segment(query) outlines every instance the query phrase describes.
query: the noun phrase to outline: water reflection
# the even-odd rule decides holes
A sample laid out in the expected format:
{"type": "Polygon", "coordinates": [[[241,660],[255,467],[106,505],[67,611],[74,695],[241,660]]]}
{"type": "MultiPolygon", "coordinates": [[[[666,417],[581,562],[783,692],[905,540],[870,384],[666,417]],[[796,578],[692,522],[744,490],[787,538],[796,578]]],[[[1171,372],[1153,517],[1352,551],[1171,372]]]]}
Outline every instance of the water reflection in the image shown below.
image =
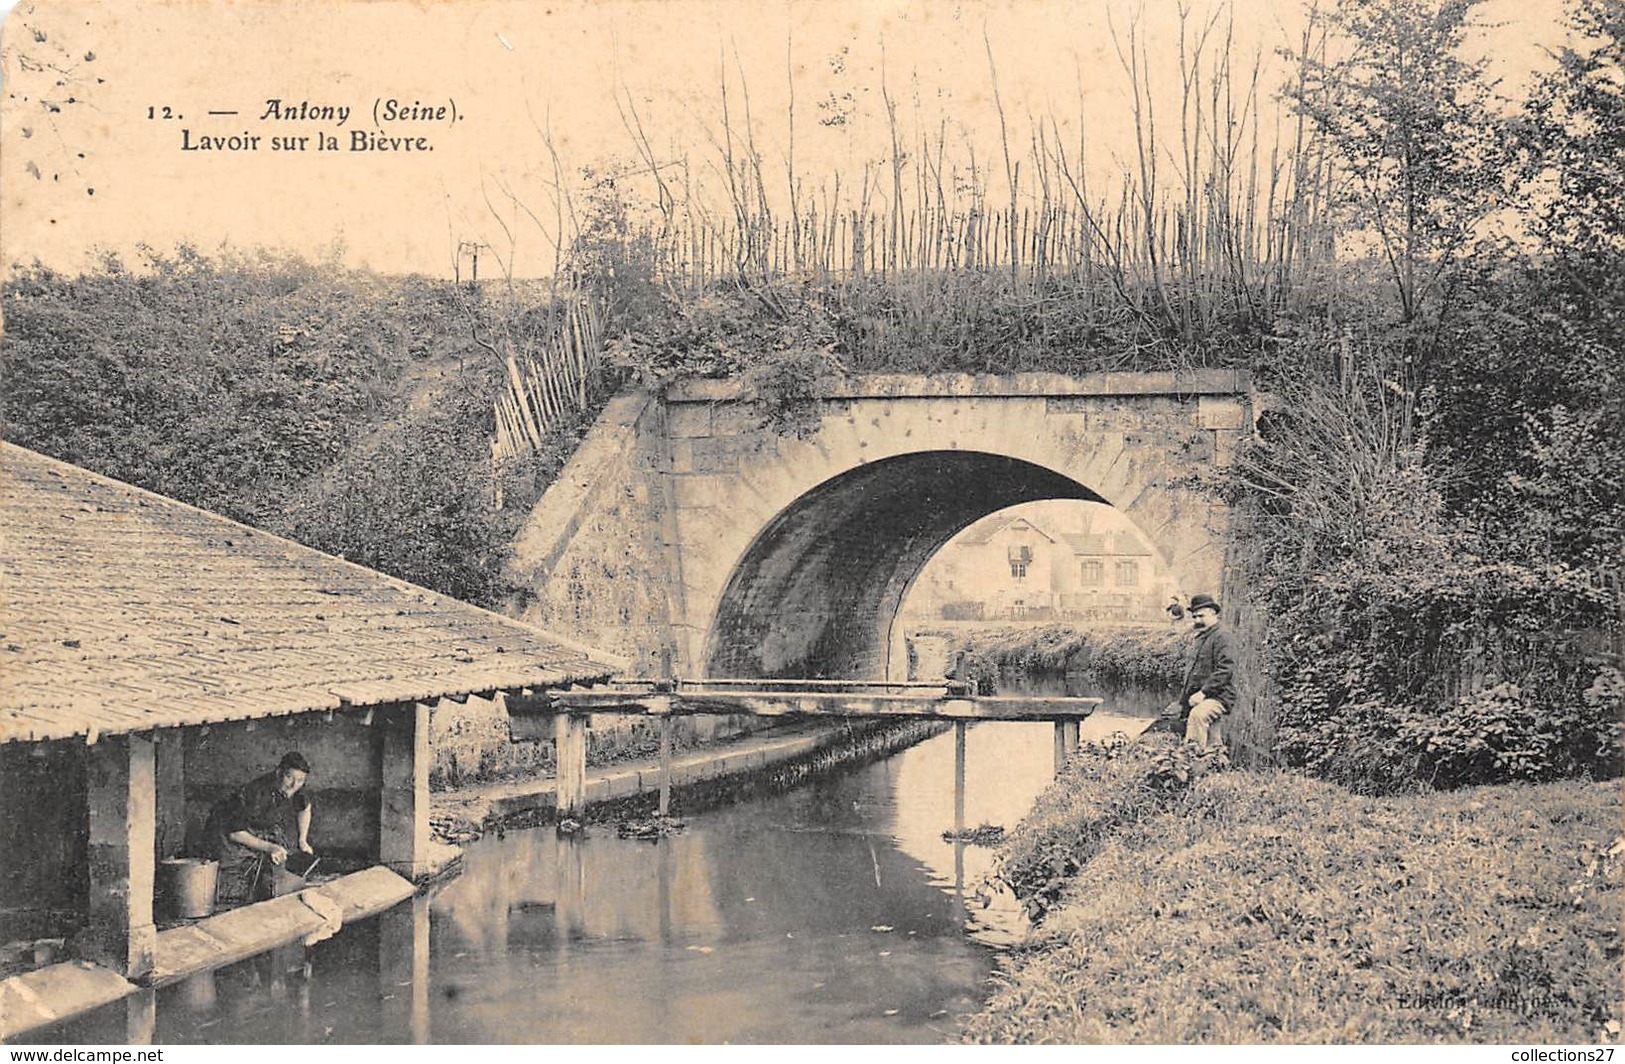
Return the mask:
{"type": "MultiPolygon", "coordinates": [[[[969,898],[971,925],[991,942],[1003,943],[1020,936],[1026,923],[1016,899],[988,883],[996,852],[990,847],[950,842],[941,837],[954,826],[954,750],[950,735],[914,747],[908,758],[898,758],[898,791],[915,797],[899,805],[895,831],[898,846],[925,867],[933,883],[969,898]]],[[[971,829],[986,824],[1012,829],[1031,810],[1034,800],[1054,776],[1053,725],[1046,723],[974,723],[967,728],[965,758],[964,824],[971,829]]]]}
{"type": "Polygon", "coordinates": [[[419,895],[377,916],[378,950],[377,970],[381,1025],[386,1031],[400,1032],[402,1041],[420,1045],[430,1042],[429,992],[430,985],[430,899],[419,895]]]}
{"type": "MultiPolygon", "coordinates": [[[[889,759],[776,796],[690,817],[686,833],[654,842],[618,839],[607,826],[566,838],[545,827],[488,837],[468,848],[462,877],[310,949],[294,946],[159,991],[150,1036],[158,1042],[717,1043],[934,1043],[953,1036],[956,1017],[979,1007],[992,953],[965,933],[961,896],[985,874],[992,851],[943,841],[954,824],[954,736],[951,730],[889,759]]],[[[998,723],[967,729],[964,821],[1014,826],[1052,775],[1052,726],[998,723]]],[[[38,1035],[63,1042],[126,1041],[131,1028],[121,1004],[116,1028],[100,1013],[38,1035]]]]}
{"type": "MultiPolygon", "coordinates": [[[[902,764],[918,754],[918,748],[857,773],[814,783],[792,794],[694,817],[687,833],[653,843],[616,839],[600,829],[582,838],[558,838],[548,831],[526,831],[486,840],[470,852],[463,877],[436,897],[431,941],[435,986],[432,1028],[436,1040],[720,1042],[937,1041],[952,1030],[952,1015],[975,1007],[990,959],[958,932],[958,914],[917,858],[897,845],[894,824],[913,800],[898,798],[902,764]]],[[[929,802],[952,801],[951,789],[929,802]]]]}

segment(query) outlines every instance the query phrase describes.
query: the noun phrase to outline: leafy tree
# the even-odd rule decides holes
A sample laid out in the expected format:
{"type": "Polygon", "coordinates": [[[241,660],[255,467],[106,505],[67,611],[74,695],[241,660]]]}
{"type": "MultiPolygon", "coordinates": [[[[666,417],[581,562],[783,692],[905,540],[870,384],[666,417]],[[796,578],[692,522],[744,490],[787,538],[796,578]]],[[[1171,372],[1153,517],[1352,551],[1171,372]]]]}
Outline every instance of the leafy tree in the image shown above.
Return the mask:
{"type": "Polygon", "coordinates": [[[1486,279],[1450,341],[1459,354],[1452,379],[1439,381],[1436,425],[1463,442],[1451,456],[1472,474],[1465,483],[1463,509],[1476,509],[1497,554],[1522,565],[1566,565],[1600,586],[1618,587],[1625,546],[1625,402],[1621,374],[1625,367],[1625,291],[1618,282],[1625,270],[1625,9],[1602,0],[1571,0],[1568,14],[1571,42],[1555,53],[1555,66],[1536,82],[1518,130],[1525,157],[1529,229],[1539,242],[1538,252],[1486,279]]]}
{"type": "Polygon", "coordinates": [[[1468,16],[1481,0],[1343,0],[1325,17],[1329,34],[1324,48],[1302,57],[1304,79],[1289,89],[1289,97],[1331,145],[1342,176],[1337,195],[1346,241],[1367,241],[1382,263],[1405,324],[1439,313],[1451,286],[1452,272],[1472,247],[1485,217],[1502,203],[1502,176],[1510,152],[1483,63],[1462,58],[1462,46],[1470,27],[1468,16]]]}
{"type": "Polygon", "coordinates": [[[1347,1],[1330,16],[1329,59],[1311,56],[1298,104],[1335,147],[1344,176],[1341,219],[1348,248],[1373,248],[1399,312],[1391,329],[1372,322],[1356,276],[1340,282],[1332,307],[1344,310],[1346,325],[1297,344],[1336,352],[1329,361],[1287,352],[1307,373],[1241,469],[1241,508],[1251,528],[1247,575],[1271,622],[1263,654],[1280,696],[1278,748],[1289,760],[1364,790],[1620,772],[1622,756],[1617,652],[1619,564],[1625,549],[1625,450],[1619,441],[1619,236],[1619,15],[1608,3],[1574,0],[1573,24],[1587,36],[1534,91],[1526,120],[1498,118],[1481,65],[1459,59],[1472,2],[1347,1]],[[1542,240],[1542,254],[1512,243],[1489,255],[1482,237],[1491,215],[1514,202],[1526,207],[1526,230],[1542,240]],[[1545,190],[1509,200],[1500,170],[1517,150],[1545,190]]]}
{"type": "Polygon", "coordinates": [[[1625,8],[1613,0],[1571,0],[1568,11],[1569,42],[1555,53],[1557,68],[1539,80],[1529,100],[1526,142],[1535,179],[1549,186],[1536,214],[1537,233],[1571,278],[1595,299],[1619,305],[1618,266],[1625,258],[1625,8]]]}
{"type": "Polygon", "coordinates": [[[1340,0],[1324,18],[1320,45],[1299,56],[1302,77],[1287,89],[1289,99],[1330,147],[1337,173],[1333,201],[1342,244],[1370,264],[1392,297],[1398,318],[1386,336],[1375,332],[1365,352],[1377,360],[1379,386],[1394,389],[1400,401],[1396,413],[1408,438],[1414,430],[1422,390],[1437,377],[1450,377],[1450,366],[1437,364],[1439,327],[1454,309],[1463,266],[1479,246],[1488,218],[1505,203],[1505,172],[1513,153],[1483,61],[1464,58],[1463,45],[1472,27],[1470,15],[1482,0],[1340,0]]]}

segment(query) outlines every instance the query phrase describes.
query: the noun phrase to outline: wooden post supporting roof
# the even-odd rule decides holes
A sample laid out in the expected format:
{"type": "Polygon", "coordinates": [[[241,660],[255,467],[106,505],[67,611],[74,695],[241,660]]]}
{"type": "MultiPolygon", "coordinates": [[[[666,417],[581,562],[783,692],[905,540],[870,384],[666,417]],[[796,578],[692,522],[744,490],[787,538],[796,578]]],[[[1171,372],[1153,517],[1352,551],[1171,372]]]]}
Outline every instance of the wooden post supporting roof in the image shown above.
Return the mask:
{"type": "Polygon", "coordinates": [[[148,974],[153,966],[156,937],[153,912],[156,794],[154,743],[150,733],[108,736],[90,747],[87,756],[89,893],[87,925],[78,943],[81,955],[132,980],[148,974]]]}
{"type": "Polygon", "coordinates": [[[381,733],[378,861],[406,878],[415,880],[429,874],[428,848],[430,839],[429,810],[429,708],[423,705],[410,703],[379,708],[374,725],[381,733]]]}

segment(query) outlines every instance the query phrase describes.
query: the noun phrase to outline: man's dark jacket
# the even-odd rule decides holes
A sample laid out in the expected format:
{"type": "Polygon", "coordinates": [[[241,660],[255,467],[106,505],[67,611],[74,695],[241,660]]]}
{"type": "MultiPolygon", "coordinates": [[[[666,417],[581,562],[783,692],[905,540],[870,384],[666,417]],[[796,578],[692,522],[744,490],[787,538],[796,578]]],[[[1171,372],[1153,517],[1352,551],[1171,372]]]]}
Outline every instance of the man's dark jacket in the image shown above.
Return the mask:
{"type": "Polygon", "coordinates": [[[1229,632],[1220,624],[1216,624],[1200,631],[1196,637],[1191,661],[1187,670],[1180,703],[1183,710],[1188,713],[1190,696],[1198,691],[1222,703],[1227,711],[1234,709],[1236,697],[1234,678],[1235,657],[1229,632]]]}

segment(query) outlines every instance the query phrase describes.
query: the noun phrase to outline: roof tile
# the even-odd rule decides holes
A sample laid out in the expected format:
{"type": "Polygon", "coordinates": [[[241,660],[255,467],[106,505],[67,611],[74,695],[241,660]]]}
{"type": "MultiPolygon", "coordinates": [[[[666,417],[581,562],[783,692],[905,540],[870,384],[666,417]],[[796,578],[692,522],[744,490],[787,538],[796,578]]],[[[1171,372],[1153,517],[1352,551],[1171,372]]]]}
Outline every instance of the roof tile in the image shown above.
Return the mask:
{"type": "Polygon", "coordinates": [[[625,668],[617,658],[542,630],[10,444],[0,443],[0,742],[114,733],[512,689],[599,681],[625,668]]]}

